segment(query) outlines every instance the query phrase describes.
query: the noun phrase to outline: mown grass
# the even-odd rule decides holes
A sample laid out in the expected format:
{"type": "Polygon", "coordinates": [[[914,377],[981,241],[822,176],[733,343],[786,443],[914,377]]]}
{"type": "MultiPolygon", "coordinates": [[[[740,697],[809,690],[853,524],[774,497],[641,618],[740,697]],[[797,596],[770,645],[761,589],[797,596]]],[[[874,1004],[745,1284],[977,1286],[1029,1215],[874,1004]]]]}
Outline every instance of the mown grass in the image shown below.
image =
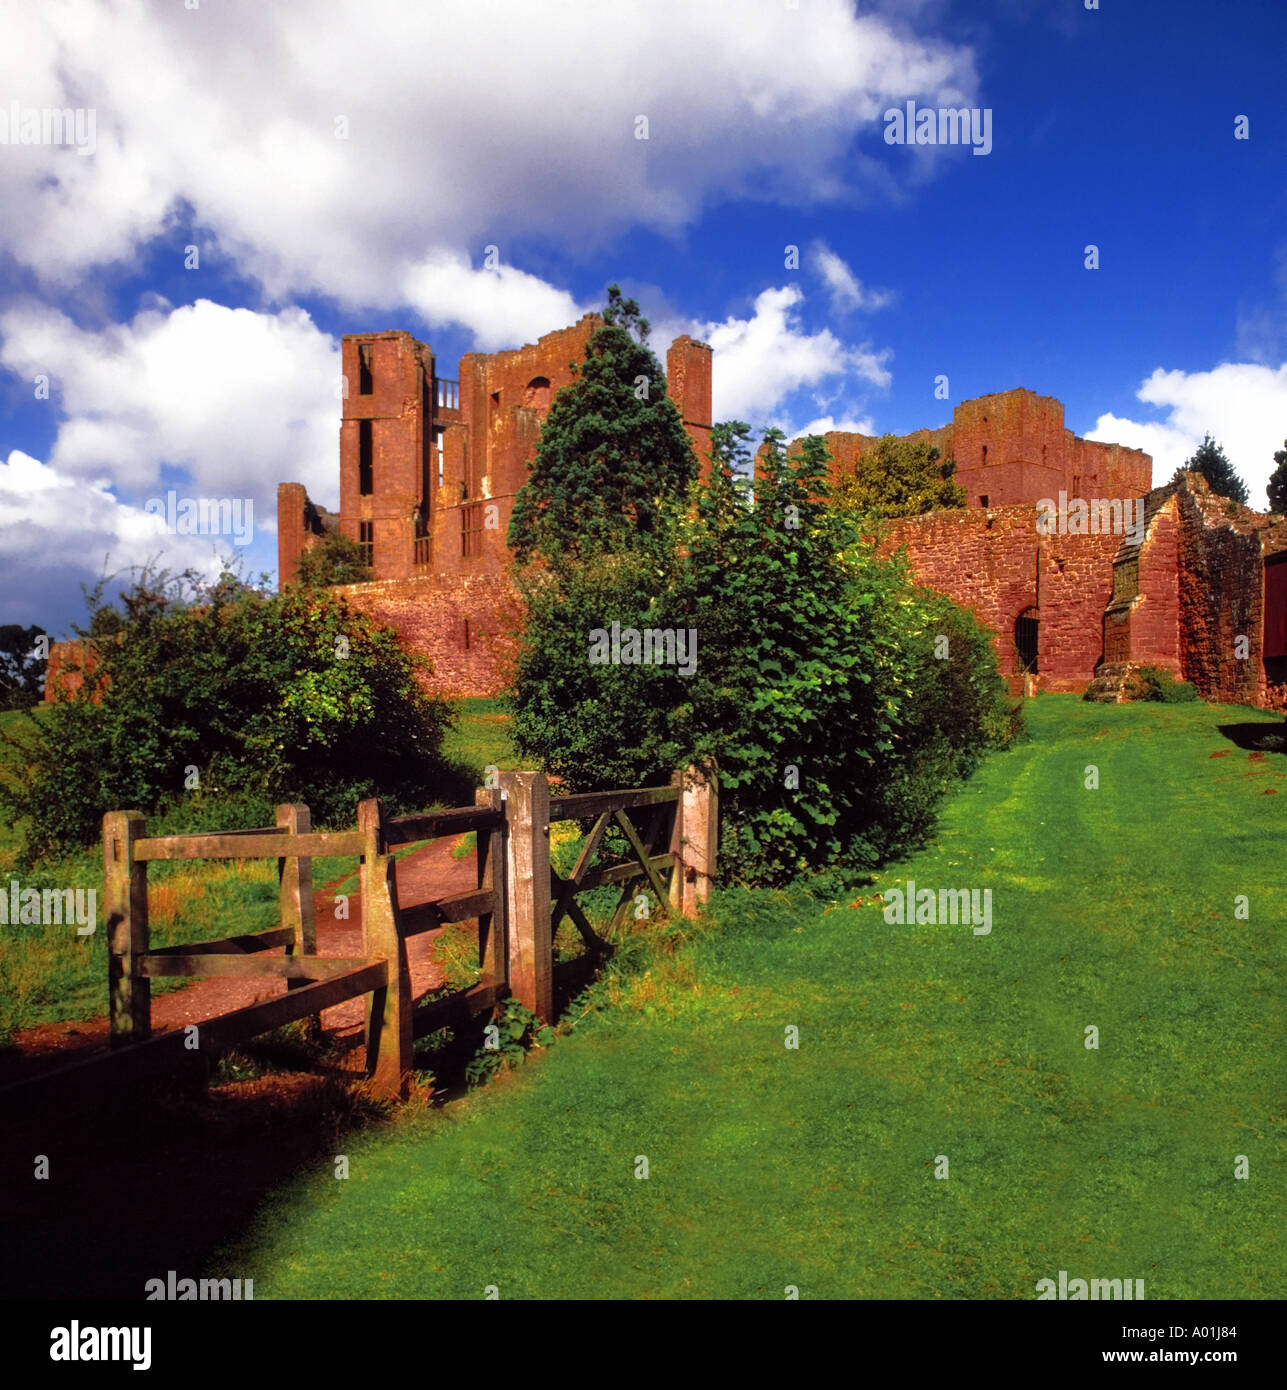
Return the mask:
{"type": "Polygon", "coordinates": [[[329,1158],[272,1196],[255,1229],[220,1254],[210,1272],[254,1278],[257,1298],[480,1298],[490,1284],[505,1298],[781,1298],[792,1284],[807,1298],[1032,1298],[1040,1278],[1142,1278],[1146,1299],[1282,1297],[1284,1073],[1282,838],[1287,756],[1229,742],[1220,723],[1278,736],[1283,720],[1259,711],[1201,705],[1100,707],[1048,695],[1027,706],[1031,739],[990,761],[946,803],[936,839],[847,902],[823,903],[797,893],[720,892],[703,924],[650,928],[572,1010],[556,1046],[463,1103],[352,1140],[349,1180],[336,1180],[329,1158]],[[992,928],[886,924],[879,892],[911,878],[922,886],[992,888],[992,928]],[[1234,1178],[1238,1155],[1250,1161],[1250,1179],[1234,1178]],[[1100,1029],[1098,1050],[1083,1045],[1090,1025],[1100,1029]],[[1236,896],[1249,898],[1250,916],[1235,917],[1236,896]],[[1086,789],[1087,766],[1098,767],[1099,789],[1086,789]]]}

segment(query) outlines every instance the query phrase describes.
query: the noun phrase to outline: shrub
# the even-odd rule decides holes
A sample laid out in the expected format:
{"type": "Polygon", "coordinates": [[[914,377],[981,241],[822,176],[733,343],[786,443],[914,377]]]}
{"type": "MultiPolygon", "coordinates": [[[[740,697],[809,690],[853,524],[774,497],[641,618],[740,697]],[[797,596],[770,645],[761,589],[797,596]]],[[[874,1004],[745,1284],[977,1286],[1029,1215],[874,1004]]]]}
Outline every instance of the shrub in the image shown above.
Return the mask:
{"type": "Polygon", "coordinates": [[[231,810],[260,819],[278,801],[304,801],[318,823],[352,822],[358,799],[378,794],[400,809],[426,804],[446,773],[440,746],[451,716],[445,704],[424,694],[415,677],[422,660],[405,654],[392,631],[378,626],[331,594],[297,589],[272,596],[226,574],[211,586],[187,576],[144,576],[124,598],[125,614],[117,640],[99,643],[100,664],[86,675],[85,697],[58,702],[16,739],[17,766],[0,786],[0,804],[27,821],[24,852],[30,860],[94,840],[106,809],[131,807],[180,819],[187,808],[206,825],[231,810]]]}
{"type": "Polygon", "coordinates": [[[1127,691],[1129,698],[1140,701],[1152,701],[1170,704],[1192,702],[1200,698],[1196,689],[1191,683],[1177,679],[1172,673],[1164,668],[1153,666],[1141,666],[1133,682],[1128,682],[1127,691]]]}
{"type": "Polygon", "coordinates": [[[912,585],[905,562],[881,559],[850,513],[827,505],[826,452],[821,438],[807,440],[799,457],[788,459],[779,432],[769,431],[752,507],[743,471],[749,458],[748,426],[732,423],[713,430],[711,477],[632,550],[619,546],[569,565],[556,551],[519,573],[529,607],[526,637],[514,692],[515,736],[520,749],[578,789],[665,782],[676,765],[709,761],[717,765],[721,803],[721,873],[756,883],[781,883],[810,868],[852,877],[925,832],[943,789],[973,768],[985,749],[1013,738],[1013,715],[987,631],[948,599],[912,585]],[[697,634],[696,671],[685,677],[675,665],[591,665],[588,646],[591,629],[610,627],[614,618],[624,627],[693,629],[697,634]]]}
{"type": "Polygon", "coordinates": [[[330,532],[304,551],[297,561],[297,575],[299,584],[309,589],[371,581],[373,574],[366,547],[340,532],[330,532]]]}

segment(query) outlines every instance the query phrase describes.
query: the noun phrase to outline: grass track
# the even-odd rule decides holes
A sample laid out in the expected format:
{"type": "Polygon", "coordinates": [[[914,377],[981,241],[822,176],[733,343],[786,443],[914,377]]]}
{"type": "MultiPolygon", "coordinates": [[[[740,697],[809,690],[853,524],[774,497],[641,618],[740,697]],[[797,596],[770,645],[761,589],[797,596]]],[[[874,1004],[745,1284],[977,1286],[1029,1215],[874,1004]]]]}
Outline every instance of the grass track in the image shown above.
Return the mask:
{"type": "Polygon", "coordinates": [[[1200,705],[1101,707],[1051,695],[1028,706],[1032,740],[991,761],[947,803],[935,843],[892,868],[851,907],[785,894],[723,892],[698,937],[596,987],[599,1004],[549,1052],[448,1112],[413,1115],[349,1143],[350,1178],[337,1181],[330,1159],[272,1196],[257,1229],[215,1261],[216,1272],[254,1278],[257,1298],[479,1297],[494,1283],[503,1298],[781,1298],[790,1284],[804,1297],[1031,1298],[1041,1277],[1143,1278],[1146,1299],[1283,1296],[1284,835],[1287,757],[1236,746],[1216,725],[1283,727],[1265,712],[1200,705]],[[992,888],[994,929],[886,924],[877,892],[909,878],[923,886],[992,888]],[[1248,1156],[1250,1179],[1234,1179],[1236,1156],[1248,1156]],[[800,1028],[799,1050],[783,1046],[788,1024],[800,1028]],[[1083,1045],[1088,1024],[1100,1029],[1098,1051],[1083,1045]],[[1234,917],[1237,894],[1250,901],[1247,921],[1234,917]],[[950,1177],[935,1179],[936,1156],[947,1155],[950,1177]],[[1089,764],[1098,767],[1099,789],[1084,787],[1089,764]]]}

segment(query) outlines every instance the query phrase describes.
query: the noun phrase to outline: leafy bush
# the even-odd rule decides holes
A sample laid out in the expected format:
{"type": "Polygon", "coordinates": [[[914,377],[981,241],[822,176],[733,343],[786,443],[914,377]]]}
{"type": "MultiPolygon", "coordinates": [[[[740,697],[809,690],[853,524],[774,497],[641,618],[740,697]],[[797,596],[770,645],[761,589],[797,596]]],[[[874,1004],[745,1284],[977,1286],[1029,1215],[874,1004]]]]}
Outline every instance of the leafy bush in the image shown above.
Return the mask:
{"type": "Polygon", "coordinates": [[[314,588],[371,581],[373,574],[366,547],[340,532],[330,532],[304,551],[297,561],[297,580],[303,587],[314,588]]]}
{"type": "Polygon", "coordinates": [[[519,1065],[525,1060],[528,1050],[534,1046],[542,1048],[552,1045],[556,1036],[553,1027],[541,1024],[535,1015],[513,997],[504,1000],[497,1008],[494,1018],[495,1028],[494,1045],[488,1045],[494,1035],[489,1035],[465,1068],[466,1082],[472,1088],[483,1085],[491,1076],[519,1065]]]}
{"type": "Polygon", "coordinates": [[[1131,700],[1160,702],[1169,704],[1193,702],[1200,698],[1196,688],[1190,683],[1178,679],[1169,671],[1164,668],[1153,666],[1141,666],[1136,674],[1134,680],[1128,680],[1126,692],[1131,700]]]}
{"type": "Polygon", "coordinates": [[[747,882],[778,883],[823,866],[850,878],[926,832],[943,789],[973,768],[985,749],[1012,740],[1016,725],[988,632],[949,599],[914,586],[903,561],[882,559],[851,513],[828,506],[825,444],[813,437],[789,460],[779,432],[769,431],[752,506],[746,479],[749,428],[737,422],[713,430],[711,477],[683,499],[675,499],[647,536],[571,563],[555,549],[519,573],[528,606],[527,634],[513,695],[518,748],[577,788],[657,784],[690,760],[715,764],[721,803],[721,872],[747,882]],[[624,629],[673,628],[697,633],[696,669],[686,676],[677,665],[594,665],[589,660],[591,633],[615,621],[624,629]]]}
{"type": "Polygon", "coordinates": [[[308,803],[317,823],[352,823],[358,799],[378,794],[400,809],[431,802],[447,774],[440,746],[451,716],[445,703],[424,694],[415,677],[424,660],[405,654],[392,631],[378,626],[331,594],[297,589],[273,596],[226,574],[207,586],[191,576],[144,575],[123,598],[125,611],[116,639],[97,641],[98,665],[85,673],[84,697],[59,702],[15,740],[17,757],[0,789],[0,805],[27,822],[24,851],[29,859],[93,841],[105,810],[126,807],[170,816],[191,830],[193,820],[244,825],[243,815],[271,824],[271,806],[284,800],[308,803]]]}
{"type": "Polygon", "coordinates": [[[890,518],[916,516],[935,509],[964,507],[967,496],[966,490],[951,480],[956,466],[953,458],[942,462],[939,450],[924,440],[903,439],[887,434],[879,439],[873,449],[857,458],[852,466],[837,481],[833,490],[833,502],[839,507],[877,517],[890,518]]]}

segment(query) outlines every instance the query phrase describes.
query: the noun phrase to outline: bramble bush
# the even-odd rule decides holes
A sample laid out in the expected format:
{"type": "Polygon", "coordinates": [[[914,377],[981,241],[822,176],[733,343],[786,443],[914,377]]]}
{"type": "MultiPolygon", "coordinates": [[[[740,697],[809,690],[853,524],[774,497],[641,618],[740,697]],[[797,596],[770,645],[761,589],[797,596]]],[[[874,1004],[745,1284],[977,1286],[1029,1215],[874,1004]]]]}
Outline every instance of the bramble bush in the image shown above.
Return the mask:
{"type": "Polygon", "coordinates": [[[94,644],[99,664],[87,663],[83,696],[59,701],[15,737],[0,792],[0,806],[26,821],[24,854],[30,861],[94,841],[106,809],[135,808],[193,829],[272,823],[272,806],[285,800],[307,803],[317,824],[351,824],[358,799],[378,794],[398,810],[423,806],[442,788],[454,796],[460,790],[440,751],[451,716],[446,703],[426,695],[415,678],[423,659],[404,653],[395,636],[326,592],[292,588],[279,595],[264,592],[229,573],[206,585],[194,576],[144,573],[122,597],[122,613],[99,603],[101,588],[89,597],[94,618],[81,638],[94,644]]]}

